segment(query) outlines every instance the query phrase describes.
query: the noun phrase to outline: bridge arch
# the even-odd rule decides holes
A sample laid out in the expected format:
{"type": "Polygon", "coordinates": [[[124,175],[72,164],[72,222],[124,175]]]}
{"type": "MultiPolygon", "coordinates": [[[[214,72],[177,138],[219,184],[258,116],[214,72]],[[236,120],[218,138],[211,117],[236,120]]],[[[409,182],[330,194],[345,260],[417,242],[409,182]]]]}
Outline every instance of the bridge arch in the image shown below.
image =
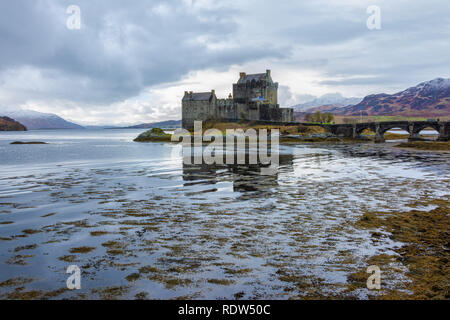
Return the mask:
{"type": "Polygon", "coordinates": [[[363,123],[361,124],[357,124],[355,129],[356,133],[358,136],[362,134],[364,130],[368,129],[374,132],[375,134],[376,130],[375,125],[374,123],[363,123]]]}
{"type": "Polygon", "coordinates": [[[414,134],[413,132],[414,137],[419,138],[417,139],[422,139],[424,138],[421,134],[423,131],[428,130],[432,131],[431,135],[434,135],[439,136],[440,134],[440,130],[439,126],[430,125],[426,126],[427,125],[421,125],[423,126],[418,126],[414,128],[414,134]]]}
{"type": "Polygon", "coordinates": [[[410,133],[411,131],[410,123],[409,123],[405,121],[400,121],[396,122],[393,122],[379,123],[380,128],[379,129],[379,133],[384,135],[384,133],[390,130],[398,128],[407,132],[410,133]]]}
{"type": "Polygon", "coordinates": [[[433,124],[421,124],[419,125],[415,125],[414,128],[413,133],[417,134],[424,130],[429,128],[437,132],[438,133],[440,132],[440,128],[439,125],[433,124]]]}

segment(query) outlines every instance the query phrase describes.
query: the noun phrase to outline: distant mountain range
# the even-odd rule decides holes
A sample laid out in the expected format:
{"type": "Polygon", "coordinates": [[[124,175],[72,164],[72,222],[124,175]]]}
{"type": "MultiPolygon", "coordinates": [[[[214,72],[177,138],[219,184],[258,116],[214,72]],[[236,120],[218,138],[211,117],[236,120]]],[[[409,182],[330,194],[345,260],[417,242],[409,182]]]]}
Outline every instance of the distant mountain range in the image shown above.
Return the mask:
{"type": "Polygon", "coordinates": [[[355,104],[346,106],[339,106],[330,103],[318,106],[312,106],[308,108],[303,108],[300,112],[296,112],[296,117],[300,118],[307,113],[313,113],[317,111],[330,112],[336,115],[355,116],[363,115],[364,116],[393,116],[416,117],[427,117],[431,118],[436,117],[450,116],[450,79],[438,78],[433,80],[424,82],[394,94],[386,94],[384,93],[366,96],[363,100],[355,104]]]}
{"type": "Polygon", "coordinates": [[[19,122],[25,126],[30,130],[47,129],[84,129],[83,127],[74,123],[65,120],[57,115],[53,114],[42,113],[30,110],[6,110],[4,111],[0,109],[0,116],[6,116],[15,120],[19,122]]]}
{"type": "Polygon", "coordinates": [[[127,129],[144,129],[159,128],[166,129],[170,128],[171,129],[176,128],[180,128],[181,126],[181,120],[170,120],[166,121],[151,123],[146,123],[133,126],[125,127],[127,129]]]}
{"type": "MultiPolygon", "coordinates": [[[[394,116],[436,118],[450,116],[450,78],[437,78],[433,80],[424,82],[394,94],[380,94],[368,95],[364,99],[356,98],[347,98],[338,93],[327,94],[316,98],[308,102],[292,106],[295,110],[296,119],[302,120],[307,113],[313,113],[317,111],[330,112],[338,116],[394,116]]],[[[20,123],[29,130],[48,129],[84,129],[84,127],[66,120],[54,114],[42,113],[30,110],[12,110],[0,106],[0,125],[3,130],[14,128],[21,130],[20,123]]],[[[108,126],[90,126],[87,128],[116,128],[143,129],[158,128],[169,129],[181,127],[181,120],[170,120],[161,122],[147,123],[126,127],[108,126]]]]}
{"type": "Polygon", "coordinates": [[[28,129],[20,123],[8,117],[0,117],[0,131],[25,131],[28,129]]]}
{"type": "MultiPolygon", "coordinates": [[[[145,123],[133,126],[123,127],[112,125],[101,125],[97,126],[93,125],[84,127],[80,125],[68,121],[54,114],[43,113],[31,110],[15,110],[10,108],[0,107],[0,117],[3,116],[19,122],[25,126],[28,130],[53,129],[126,129],[140,129],[157,128],[177,128],[181,127],[181,120],[172,120],[150,123],[145,123]]],[[[4,121],[6,126],[6,120],[2,120],[4,121]]]]}
{"type": "Polygon", "coordinates": [[[332,93],[323,95],[305,103],[295,105],[290,108],[294,108],[294,111],[302,112],[318,107],[322,107],[326,106],[331,108],[332,107],[337,107],[335,108],[344,107],[350,105],[354,105],[361,102],[362,98],[358,98],[354,97],[348,98],[344,97],[339,93],[332,93]]]}

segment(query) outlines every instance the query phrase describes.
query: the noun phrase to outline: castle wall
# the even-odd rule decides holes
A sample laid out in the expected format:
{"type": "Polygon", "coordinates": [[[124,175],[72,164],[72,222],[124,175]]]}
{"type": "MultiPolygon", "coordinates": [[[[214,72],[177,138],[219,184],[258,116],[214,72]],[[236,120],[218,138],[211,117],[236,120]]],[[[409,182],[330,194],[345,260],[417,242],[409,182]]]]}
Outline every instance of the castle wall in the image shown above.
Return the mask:
{"type": "Polygon", "coordinates": [[[243,84],[233,84],[233,95],[235,102],[242,103],[249,103],[253,97],[254,98],[255,98],[259,96],[264,97],[265,95],[265,90],[262,88],[257,86],[253,86],[249,83],[245,83],[243,84]]]}
{"type": "Polygon", "coordinates": [[[239,120],[240,119],[249,120],[250,118],[249,112],[249,108],[247,104],[243,103],[235,103],[236,107],[236,113],[237,117],[235,117],[239,120]]]}
{"type": "Polygon", "coordinates": [[[239,84],[233,84],[233,95],[235,102],[243,103],[247,103],[251,102],[253,98],[262,97],[265,99],[264,102],[270,104],[277,104],[277,95],[278,83],[271,84],[264,81],[254,82],[239,84]]]}
{"type": "Polygon", "coordinates": [[[233,101],[233,99],[217,99],[216,105],[217,107],[216,114],[216,118],[219,119],[232,120],[236,120],[237,118],[237,114],[235,105],[233,101]]]}
{"type": "Polygon", "coordinates": [[[282,115],[280,109],[278,105],[269,104],[265,104],[260,106],[260,115],[259,120],[280,122],[282,117],[282,115]]]}
{"type": "Polygon", "coordinates": [[[203,100],[198,101],[192,100],[194,101],[182,101],[182,127],[186,129],[192,129],[194,126],[194,121],[204,121],[216,118],[216,107],[215,98],[211,101],[203,100]]]}

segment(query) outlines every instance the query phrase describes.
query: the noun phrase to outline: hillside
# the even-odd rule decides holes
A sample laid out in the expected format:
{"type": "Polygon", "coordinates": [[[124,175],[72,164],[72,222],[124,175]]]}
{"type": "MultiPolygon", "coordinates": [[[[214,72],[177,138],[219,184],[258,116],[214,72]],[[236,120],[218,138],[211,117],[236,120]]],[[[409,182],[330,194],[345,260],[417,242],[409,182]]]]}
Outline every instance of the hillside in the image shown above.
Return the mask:
{"type": "Polygon", "coordinates": [[[434,118],[442,116],[450,116],[450,79],[438,78],[433,80],[421,83],[417,86],[411,87],[403,91],[390,95],[385,93],[366,96],[360,103],[353,106],[349,106],[333,112],[338,115],[354,116],[358,116],[362,113],[363,116],[393,116],[416,117],[421,117],[434,118]]]}
{"type": "Polygon", "coordinates": [[[20,123],[8,117],[0,117],[0,131],[27,131],[27,128],[20,123]]]}
{"type": "Polygon", "coordinates": [[[30,110],[6,110],[4,111],[0,110],[0,116],[5,116],[13,118],[21,123],[26,126],[29,130],[48,129],[83,129],[83,127],[68,121],[54,114],[42,113],[30,110]]]}
{"type": "Polygon", "coordinates": [[[125,128],[130,129],[141,129],[160,128],[177,128],[181,127],[181,120],[169,120],[167,121],[158,122],[152,123],[146,123],[138,125],[127,127],[125,128]]]}

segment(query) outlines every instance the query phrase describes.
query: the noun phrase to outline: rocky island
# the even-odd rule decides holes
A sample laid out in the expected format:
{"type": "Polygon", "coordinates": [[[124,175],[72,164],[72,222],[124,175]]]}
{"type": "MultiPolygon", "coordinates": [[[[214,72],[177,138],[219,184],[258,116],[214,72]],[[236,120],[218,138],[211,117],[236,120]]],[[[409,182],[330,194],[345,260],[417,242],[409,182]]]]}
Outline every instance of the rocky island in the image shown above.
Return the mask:
{"type": "Polygon", "coordinates": [[[158,128],[153,128],[141,134],[133,141],[138,142],[170,142],[171,140],[171,135],[164,132],[162,129],[158,128]]]}

